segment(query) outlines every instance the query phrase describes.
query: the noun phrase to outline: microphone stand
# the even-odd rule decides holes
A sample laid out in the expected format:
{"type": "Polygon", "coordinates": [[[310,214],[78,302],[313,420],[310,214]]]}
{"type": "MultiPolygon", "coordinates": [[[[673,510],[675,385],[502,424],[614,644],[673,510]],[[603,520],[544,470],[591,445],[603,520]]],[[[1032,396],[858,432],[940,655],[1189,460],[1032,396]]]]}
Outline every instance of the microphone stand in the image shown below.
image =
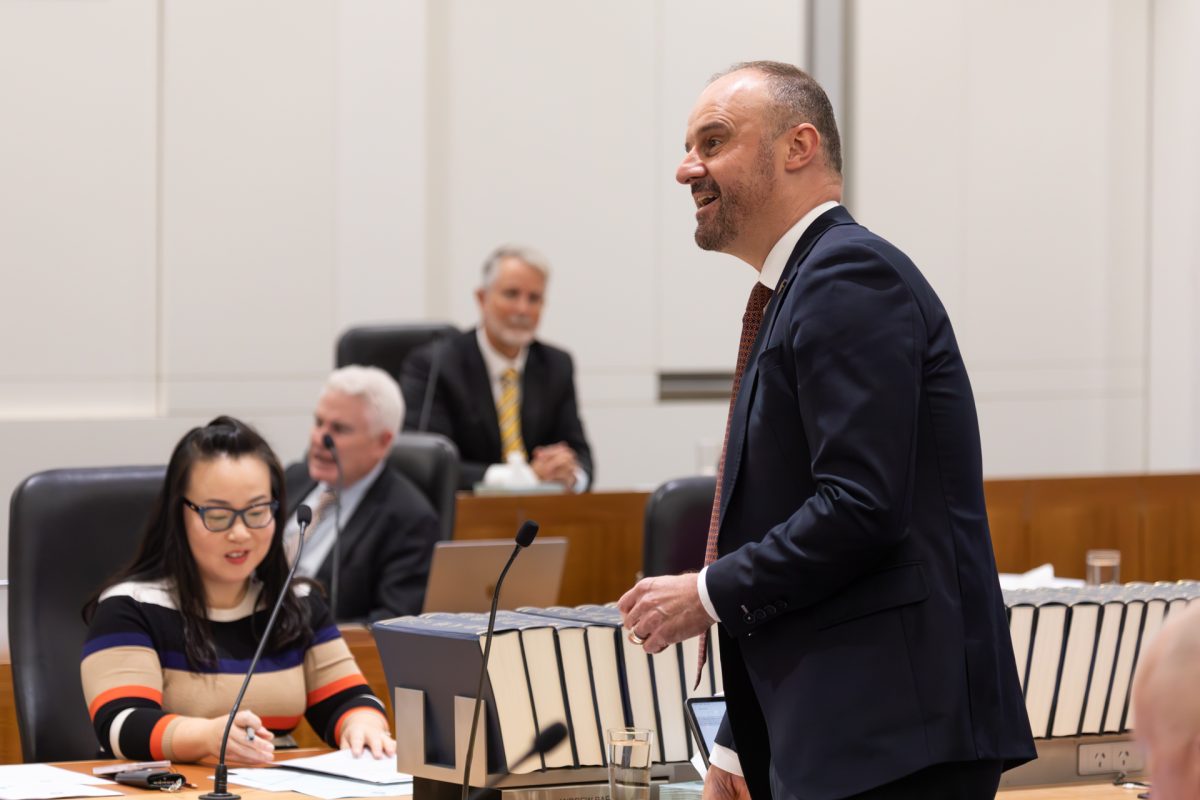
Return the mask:
{"type": "MultiPolygon", "coordinates": [[[[510,765],[509,772],[535,756],[543,755],[556,747],[568,736],[567,726],[561,722],[557,722],[548,726],[538,733],[530,749],[510,765]]],[[[494,789],[505,776],[497,776],[470,796],[469,800],[480,800],[489,790],[494,789]]]]}
{"type": "Polygon", "coordinates": [[[417,432],[426,432],[432,411],[433,402],[437,389],[437,382],[440,371],[440,363],[446,346],[442,345],[441,336],[436,336],[432,348],[431,365],[422,402],[422,407],[417,428],[417,432]]]}
{"type": "Polygon", "coordinates": [[[322,443],[333,457],[337,476],[335,486],[335,500],[334,504],[335,522],[335,537],[333,547],[333,557],[330,602],[332,613],[336,623],[338,617],[338,606],[340,571],[340,541],[342,533],[341,513],[342,509],[342,495],[344,488],[344,476],[342,463],[333,438],[330,434],[326,433],[323,438],[322,443]]]}
{"type": "Polygon", "coordinates": [[[303,549],[306,530],[311,521],[312,513],[309,507],[302,504],[297,508],[297,517],[299,528],[297,553],[286,580],[278,597],[238,694],[232,707],[223,733],[218,764],[215,771],[213,791],[199,796],[199,800],[240,800],[240,795],[228,792],[228,771],[226,763],[226,752],[229,738],[234,720],[254,672],[265,647],[286,593],[291,590],[291,582],[297,569],[303,549]]]}
{"type": "MultiPolygon", "coordinates": [[[[486,676],[499,600],[500,592],[505,577],[520,551],[532,543],[538,532],[538,524],[528,519],[521,527],[516,537],[516,544],[499,577],[493,595],[485,638],[485,643],[475,701],[472,721],[465,759],[461,800],[469,800],[470,774],[476,735],[482,703],[483,687],[486,676]]],[[[530,752],[522,761],[534,754],[530,752]]]]}

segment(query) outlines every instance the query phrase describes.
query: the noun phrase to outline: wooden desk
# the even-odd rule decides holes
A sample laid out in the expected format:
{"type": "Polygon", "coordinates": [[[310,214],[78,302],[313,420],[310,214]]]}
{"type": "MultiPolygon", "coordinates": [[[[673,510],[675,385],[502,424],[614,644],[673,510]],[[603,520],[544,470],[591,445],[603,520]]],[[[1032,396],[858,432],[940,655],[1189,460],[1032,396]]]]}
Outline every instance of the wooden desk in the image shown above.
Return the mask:
{"type": "MultiPolygon", "coordinates": [[[[173,770],[184,775],[188,783],[198,788],[185,788],[175,793],[164,793],[158,790],[147,790],[120,784],[106,785],[102,787],[128,795],[138,795],[146,797],[195,798],[212,790],[212,781],[209,776],[213,775],[215,767],[210,764],[177,764],[172,765],[173,770]]],[[[291,792],[284,793],[259,790],[229,783],[229,791],[239,795],[245,800],[283,800],[293,798],[304,798],[312,800],[309,796],[291,792]]],[[[90,775],[94,767],[114,763],[110,761],[85,761],[81,762],[66,762],[54,764],[56,766],[90,775]]],[[[308,749],[280,752],[279,760],[319,754],[320,750],[308,749]]]]}
{"type": "MultiPolygon", "coordinates": [[[[997,565],[1001,572],[1022,572],[1044,563],[1052,563],[1058,576],[1083,578],[1086,550],[1112,547],[1122,552],[1121,579],[1125,582],[1200,578],[1200,474],[1181,475],[1147,475],[985,480],[985,495],[997,565]]],[[[541,524],[540,535],[565,537],[570,542],[559,603],[567,605],[613,601],[632,585],[642,563],[642,531],[648,492],[598,492],[579,495],[458,496],[455,539],[512,538],[521,523],[531,518],[541,524]]]]}
{"type": "MultiPolygon", "coordinates": [[[[1133,800],[1138,792],[1117,788],[1109,783],[1095,783],[1045,787],[1030,789],[1002,789],[997,796],[998,800],[1096,800],[1133,800]]],[[[178,798],[195,798],[211,790],[212,782],[208,777],[213,774],[213,766],[181,764],[172,767],[199,788],[185,790],[168,796],[178,798]]],[[[294,793],[265,792],[231,784],[230,791],[240,795],[246,800],[289,800],[308,796],[294,793]]],[[[89,774],[93,767],[106,762],[93,761],[89,762],[72,762],[55,765],[89,774]]],[[[144,795],[152,791],[154,796],[162,797],[162,793],[155,790],[142,790],[117,784],[108,788],[130,795],[144,795]]],[[[295,751],[289,754],[281,754],[281,758],[294,757],[313,754],[313,751],[295,751]]]]}
{"type": "Polygon", "coordinates": [[[0,665],[0,763],[6,764],[22,762],[18,728],[15,712],[11,665],[6,663],[0,665]]]}
{"type": "Polygon", "coordinates": [[[647,492],[595,492],[582,494],[479,496],[463,493],[458,496],[454,538],[459,539],[512,539],[523,522],[532,519],[540,524],[539,536],[562,536],[569,542],[559,603],[570,606],[615,601],[634,583],[642,563],[642,534],[647,492]]]}

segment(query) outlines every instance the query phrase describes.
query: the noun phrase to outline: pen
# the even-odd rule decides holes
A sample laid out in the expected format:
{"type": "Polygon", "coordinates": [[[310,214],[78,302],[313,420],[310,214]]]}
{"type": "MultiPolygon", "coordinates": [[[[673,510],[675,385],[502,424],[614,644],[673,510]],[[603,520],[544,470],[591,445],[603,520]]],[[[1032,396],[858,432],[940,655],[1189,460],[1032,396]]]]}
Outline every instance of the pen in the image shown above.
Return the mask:
{"type": "Polygon", "coordinates": [[[255,732],[253,727],[246,727],[247,741],[249,742],[253,742],[255,738],[255,732]]]}

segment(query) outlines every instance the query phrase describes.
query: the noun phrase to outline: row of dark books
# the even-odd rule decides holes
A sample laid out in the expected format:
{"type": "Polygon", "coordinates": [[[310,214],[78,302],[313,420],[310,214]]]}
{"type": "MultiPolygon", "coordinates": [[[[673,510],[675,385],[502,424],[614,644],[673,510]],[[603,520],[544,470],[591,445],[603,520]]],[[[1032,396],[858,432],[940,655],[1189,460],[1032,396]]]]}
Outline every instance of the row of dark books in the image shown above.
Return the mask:
{"type": "MultiPolygon", "coordinates": [[[[695,688],[699,641],[698,637],[651,656],[628,639],[616,606],[587,605],[576,607],[526,608],[498,613],[484,690],[489,773],[507,771],[523,773],[545,768],[605,766],[607,729],[633,726],[655,730],[651,743],[654,762],[677,762],[690,760],[693,745],[685,720],[685,699],[722,692],[720,666],[711,649],[700,685],[695,688]],[[568,725],[569,737],[539,759],[516,763],[540,730],[560,720],[568,725]]],[[[427,761],[452,765],[454,750],[453,697],[475,697],[488,615],[480,613],[430,613],[377,622],[373,628],[389,684],[425,692],[427,761]]],[[[709,647],[717,647],[714,631],[709,647]]]]}
{"type": "Polygon", "coordinates": [[[1014,652],[1034,738],[1120,733],[1130,730],[1134,724],[1130,695],[1138,660],[1167,618],[1182,611],[1189,603],[1200,602],[1200,581],[1183,581],[1172,583],[1136,583],[1090,587],[1008,590],[1004,592],[1014,652]]]}

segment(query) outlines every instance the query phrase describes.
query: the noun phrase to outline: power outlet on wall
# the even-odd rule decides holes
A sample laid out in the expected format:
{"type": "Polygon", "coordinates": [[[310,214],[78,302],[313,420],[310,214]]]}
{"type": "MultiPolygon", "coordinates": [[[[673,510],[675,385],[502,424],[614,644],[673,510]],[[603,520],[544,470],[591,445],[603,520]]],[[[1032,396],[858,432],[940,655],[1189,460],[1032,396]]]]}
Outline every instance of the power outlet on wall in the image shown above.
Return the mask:
{"type": "Polygon", "coordinates": [[[1106,742],[1078,745],[1078,774],[1082,776],[1124,772],[1129,773],[1144,770],[1144,757],[1138,745],[1132,739],[1115,742],[1106,742]]]}
{"type": "Polygon", "coordinates": [[[1140,771],[1145,768],[1143,752],[1139,746],[1133,741],[1123,741],[1111,745],[1113,766],[1117,771],[1127,773],[1140,771]]]}

